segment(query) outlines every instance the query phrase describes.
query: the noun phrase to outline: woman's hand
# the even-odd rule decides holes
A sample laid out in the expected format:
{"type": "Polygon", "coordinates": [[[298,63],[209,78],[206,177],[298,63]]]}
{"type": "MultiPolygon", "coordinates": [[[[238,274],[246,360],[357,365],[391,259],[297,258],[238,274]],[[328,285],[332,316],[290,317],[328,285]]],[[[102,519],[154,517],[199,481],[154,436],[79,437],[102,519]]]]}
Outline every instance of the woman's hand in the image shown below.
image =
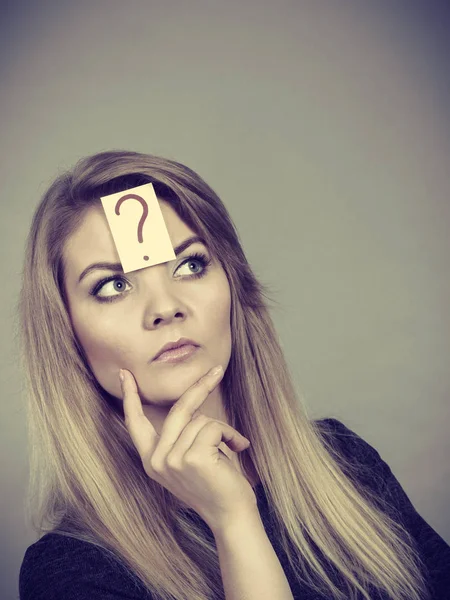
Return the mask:
{"type": "Polygon", "coordinates": [[[145,472],[200,515],[213,532],[218,531],[230,521],[257,510],[256,496],[250,484],[244,476],[236,470],[231,461],[218,447],[223,440],[235,453],[249,448],[250,442],[229,424],[209,418],[197,411],[222,378],[222,370],[215,375],[210,371],[187,389],[170,410],[164,422],[161,435],[157,434],[153,426],[144,413],[134,378],[128,370],[122,370],[125,379],[122,384],[125,424],[140,455],[145,472]]]}

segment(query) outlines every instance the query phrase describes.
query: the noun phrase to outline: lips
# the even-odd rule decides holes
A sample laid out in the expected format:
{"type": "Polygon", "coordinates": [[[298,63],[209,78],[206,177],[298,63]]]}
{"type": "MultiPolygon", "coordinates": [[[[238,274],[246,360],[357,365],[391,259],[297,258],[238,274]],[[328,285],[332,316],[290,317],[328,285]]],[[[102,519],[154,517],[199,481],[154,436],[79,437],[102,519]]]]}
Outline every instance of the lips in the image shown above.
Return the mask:
{"type": "Polygon", "coordinates": [[[175,349],[188,344],[198,347],[199,345],[198,343],[190,339],[186,338],[180,338],[180,339],[174,342],[170,342],[164,345],[154,357],[153,360],[156,360],[160,355],[169,350],[175,349]]]}

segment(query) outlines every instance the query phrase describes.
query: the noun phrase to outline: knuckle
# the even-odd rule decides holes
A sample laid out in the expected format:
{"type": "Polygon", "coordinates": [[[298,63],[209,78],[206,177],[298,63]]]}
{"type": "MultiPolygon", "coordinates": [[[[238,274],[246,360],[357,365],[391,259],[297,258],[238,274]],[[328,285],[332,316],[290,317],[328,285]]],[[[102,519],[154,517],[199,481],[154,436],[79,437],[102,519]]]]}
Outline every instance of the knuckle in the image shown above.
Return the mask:
{"type": "Polygon", "coordinates": [[[215,420],[209,420],[209,421],[205,426],[205,427],[209,427],[211,429],[216,429],[217,431],[222,430],[222,424],[215,420]]]}
{"type": "Polygon", "coordinates": [[[196,467],[199,463],[199,459],[197,454],[191,451],[189,451],[185,454],[184,459],[184,461],[187,466],[192,467],[196,467]]]}
{"type": "Polygon", "coordinates": [[[162,463],[159,459],[159,458],[153,456],[150,461],[150,466],[153,471],[158,474],[162,473],[164,468],[162,463]]]}
{"type": "Polygon", "coordinates": [[[172,470],[176,471],[180,471],[181,469],[181,465],[179,460],[178,457],[172,454],[167,455],[166,463],[167,467],[172,470]]]}

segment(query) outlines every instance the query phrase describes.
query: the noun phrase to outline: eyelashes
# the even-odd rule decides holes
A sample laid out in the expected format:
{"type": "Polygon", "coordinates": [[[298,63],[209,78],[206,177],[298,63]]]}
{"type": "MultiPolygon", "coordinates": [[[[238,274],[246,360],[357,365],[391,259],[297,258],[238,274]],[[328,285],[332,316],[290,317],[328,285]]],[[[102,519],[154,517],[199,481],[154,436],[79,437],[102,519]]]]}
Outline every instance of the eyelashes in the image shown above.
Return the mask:
{"type": "MultiPolygon", "coordinates": [[[[207,255],[201,252],[197,252],[187,257],[177,268],[177,272],[183,265],[192,261],[198,262],[202,267],[201,271],[181,278],[184,279],[198,279],[205,276],[209,270],[212,261],[207,256],[207,255]]],[[[128,282],[121,276],[114,275],[103,279],[96,283],[89,292],[89,294],[95,297],[96,301],[101,302],[111,302],[122,296],[121,293],[110,296],[98,296],[99,292],[105,284],[111,281],[120,281],[125,284],[128,282]]]]}

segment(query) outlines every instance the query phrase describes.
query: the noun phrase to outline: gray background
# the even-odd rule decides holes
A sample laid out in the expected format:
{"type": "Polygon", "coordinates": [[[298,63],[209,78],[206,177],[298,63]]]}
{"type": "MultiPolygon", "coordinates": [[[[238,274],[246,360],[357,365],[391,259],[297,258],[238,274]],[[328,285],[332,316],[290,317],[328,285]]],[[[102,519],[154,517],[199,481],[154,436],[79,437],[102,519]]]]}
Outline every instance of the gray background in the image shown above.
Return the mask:
{"type": "Polygon", "coordinates": [[[248,257],[259,277],[272,288],[281,307],[272,312],[292,373],[312,418],[335,416],[381,452],[421,515],[450,544],[449,348],[449,166],[448,107],[450,103],[448,48],[449,11],[445,2],[337,1],[126,1],[52,1],[3,5],[0,41],[1,181],[1,372],[1,598],[18,598],[18,572],[26,547],[36,540],[24,520],[22,507],[28,471],[24,400],[18,364],[14,314],[19,290],[25,238],[38,200],[56,174],[86,154],[112,149],[131,149],[176,159],[197,171],[220,194],[236,223],[248,257]]]}

